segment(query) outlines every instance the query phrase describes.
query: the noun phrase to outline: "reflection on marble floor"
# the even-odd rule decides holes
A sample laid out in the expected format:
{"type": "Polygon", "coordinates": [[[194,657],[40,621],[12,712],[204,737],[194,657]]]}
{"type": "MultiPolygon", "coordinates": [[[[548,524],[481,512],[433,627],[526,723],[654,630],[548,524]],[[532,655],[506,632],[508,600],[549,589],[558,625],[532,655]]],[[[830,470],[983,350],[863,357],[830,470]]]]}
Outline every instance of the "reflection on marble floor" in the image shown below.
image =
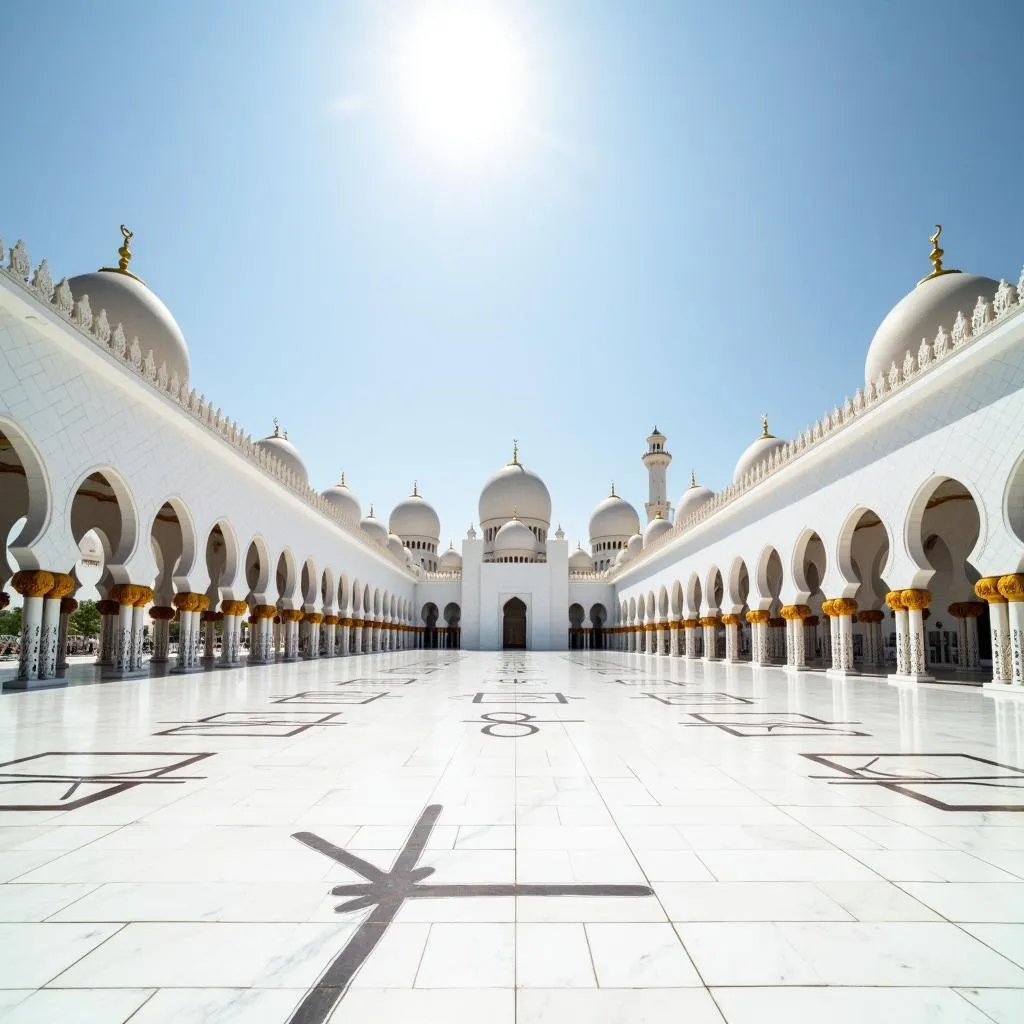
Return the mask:
{"type": "Polygon", "coordinates": [[[847,679],[621,654],[415,652],[6,694],[0,702],[0,1019],[11,1022],[307,1024],[609,1022],[630,1024],[901,1021],[973,1024],[1024,1021],[1024,704],[962,687],[894,688],[878,678],[847,679]]]}

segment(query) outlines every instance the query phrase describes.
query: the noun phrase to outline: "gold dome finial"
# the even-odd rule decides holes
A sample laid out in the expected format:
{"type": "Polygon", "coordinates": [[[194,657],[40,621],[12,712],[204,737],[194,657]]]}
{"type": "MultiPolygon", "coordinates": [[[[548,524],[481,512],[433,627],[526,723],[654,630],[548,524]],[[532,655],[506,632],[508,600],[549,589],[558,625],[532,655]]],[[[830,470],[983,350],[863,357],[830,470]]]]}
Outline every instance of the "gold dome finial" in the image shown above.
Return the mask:
{"type": "Polygon", "coordinates": [[[695,470],[691,469],[691,475],[690,488],[696,488],[697,484],[695,476],[695,470]]]}
{"type": "Polygon", "coordinates": [[[123,240],[118,250],[119,260],[117,268],[106,267],[100,268],[101,272],[120,273],[141,281],[128,267],[133,255],[129,247],[134,233],[121,223],[120,230],[123,240]]]}
{"type": "Polygon", "coordinates": [[[514,438],[513,443],[513,456],[512,460],[511,465],[519,465],[518,452],[518,440],[514,438]]]}
{"type": "Polygon", "coordinates": [[[613,497],[617,496],[615,490],[615,485],[613,480],[611,483],[611,488],[609,497],[613,497]]]}
{"type": "Polygon", "coordinates": [[[954,269],[944,269],[942,263],[944,251],[939,245],[939,240],[943,229],[941,224],[937,224],[935,232],[929,238],[933,248],[928,256],[933,268],[932,272],[921,279],[918,283],[919,285],[936,277],[951,273],[960,273],[954,269]]]}
{"type": "Polygon", "coordinates": [[[418,484],[417,480],[414,480],[412,494],[411,496],[418,497],[418,484]]]}
{"type": "Polygon", "coordinates": [[[346,486],[345,471],[341,469],[340,482],[340,486],[346,486]]]}
{"type": "Polygon", "coordinates": [[[761,416],[762,428],[762,432],[761,437],[770,439],[774,437],[774,435],[770,434],[768,424],[768,414],[763,412],[761,416]]]}
{"type": "Polygon", "coordinates": [[[369,508],[368,518],[374,518],[374,506],[371,501],[369,508]]]}
{"type": "Polygon", "coordinates": [[[278,417],[274,417],[273,422],[274,428],[273,433],[271,436],[276,438],[281,436],[280,425],[278,417]]]}
{"type": "Polygon", "coordinates": [[[657,509],[656,512],[655,519],[657,520],[661,520],[664,518],[661,509],[657,509]]]}
{"type": "Polygon", "coordinates": [[[513,506],[512,519],[518,521],[519,517],[518,516],[518,505],[513,506]]]}

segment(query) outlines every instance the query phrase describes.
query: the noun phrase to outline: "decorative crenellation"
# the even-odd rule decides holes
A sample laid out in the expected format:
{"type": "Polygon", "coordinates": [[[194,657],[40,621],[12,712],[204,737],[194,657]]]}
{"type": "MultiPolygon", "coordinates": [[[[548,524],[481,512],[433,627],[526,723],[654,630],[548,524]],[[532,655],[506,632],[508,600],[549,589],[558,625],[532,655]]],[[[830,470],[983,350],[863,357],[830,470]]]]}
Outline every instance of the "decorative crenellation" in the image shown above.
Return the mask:
{"type": "Polygon", "coordinates": [[[852,398],[848,397],[782,447],[775,450],[741,478],[710,498],[684,519],[675,523],[673,528],[651,542],[636,557],[621,565],[613,565],[599,574],[603,579],[612,580],[653,557],[658,551],[672,543],[683,533],[709,518],[773,474],[854,421],[864,412],[878,405],[947,358],[978,339],[995,326],[1024,310],[1024,267],[1015,286],[1002,279],[991,302],[980,296],[968,315],[958,312],[950,331],[940,325],[932,342],[923,337],[916,349],[908,348],[901,363],[892,361],[887,372],[881,374],[864,389],[858,388],[852,398]]]}
{"type": "Polygon", "coordinates": [[[457,581],[462,581],[462,569],[453,569],[451,570],[422,570],[419,576],[420,581],[435,582],[440,581],[444,582],[457,581]]]}
{"type": "Polygon", "coordinates": [[[105,308],[95,314],[87,294],[75,299],[65,276],[55,285],[46,258],[33,271],[24,243],[20,240],[6,252],[0,237],[0,274],[47,306],[79,334],[117,361],[126,369],[161,393],[277,481],[285,486],[321,514],[339,526],[365,546],[390,560],[406,573],[410,571],[403,560],[365,535],[355,520],[339,511],[280,461],[254,442],[251,435],[223,414],[222,410],[180,378],[176,371],[170,373],[165,362],[158,365],[151,349],[146,350],[137,336],[128,341],[122,324],[110,325],[105,308]]]}

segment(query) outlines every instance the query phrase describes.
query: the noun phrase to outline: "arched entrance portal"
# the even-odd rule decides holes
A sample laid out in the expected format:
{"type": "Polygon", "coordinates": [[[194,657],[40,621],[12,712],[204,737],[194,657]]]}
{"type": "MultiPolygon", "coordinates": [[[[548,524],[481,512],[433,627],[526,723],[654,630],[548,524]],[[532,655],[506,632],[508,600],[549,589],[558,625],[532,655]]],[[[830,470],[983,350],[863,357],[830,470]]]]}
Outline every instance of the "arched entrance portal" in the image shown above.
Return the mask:
{"type": "Polygon", "coordinates": [[[525,603],[518,598],[513,597],[503,606],[503,649],[526,649],[527,609],[525,603]]]}

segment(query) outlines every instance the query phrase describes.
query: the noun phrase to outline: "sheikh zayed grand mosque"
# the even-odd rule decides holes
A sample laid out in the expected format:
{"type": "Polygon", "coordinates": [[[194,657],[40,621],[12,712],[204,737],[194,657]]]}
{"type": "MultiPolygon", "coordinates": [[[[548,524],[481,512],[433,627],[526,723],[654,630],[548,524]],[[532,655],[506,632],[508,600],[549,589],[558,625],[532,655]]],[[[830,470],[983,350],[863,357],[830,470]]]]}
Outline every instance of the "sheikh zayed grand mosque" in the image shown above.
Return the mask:
{"type": "Polygon", "coordinates": [[[310,480],[300,452],[277,423],[266,436],[251,435],[191,377],[187,342],[172,313],[137,272],[125,226],[114,266],[62,276],[44,259],[33,262],[23,241],[0,248],[0,480],[0,527],[9,540],[1,584],[23,601],[19,668],[9,687],[53,686],[64,675],[67,619],[74,607],[83,545],[99,549],[102,629],[95,671],[107,678],[425,648],[477,650],[604,650],[753,666],[820,667],[835,677],[870,673],[906,683],[962,678],[1005,692],[1024,692],[1024,277],[997,280],[947,266],[937,229],[919,267],[907,267],[908,293],[881,320],[865,351],[864,377],[795,438],[775,437],[764,415],[760,432],[738,457],[730,486],[715,494],[689,473],[671,504],[669,440],[654,427],[642,456],[650,481],[642,513],[613,487],[589,518],[589,550],[571,549],[554,517],[548,488],[516,446],[480,491],[477,519],[458,547],[441,548],[439,516],[417,487],[386,516],[364,508],[344,479],[320,489],[310,480]]]}

